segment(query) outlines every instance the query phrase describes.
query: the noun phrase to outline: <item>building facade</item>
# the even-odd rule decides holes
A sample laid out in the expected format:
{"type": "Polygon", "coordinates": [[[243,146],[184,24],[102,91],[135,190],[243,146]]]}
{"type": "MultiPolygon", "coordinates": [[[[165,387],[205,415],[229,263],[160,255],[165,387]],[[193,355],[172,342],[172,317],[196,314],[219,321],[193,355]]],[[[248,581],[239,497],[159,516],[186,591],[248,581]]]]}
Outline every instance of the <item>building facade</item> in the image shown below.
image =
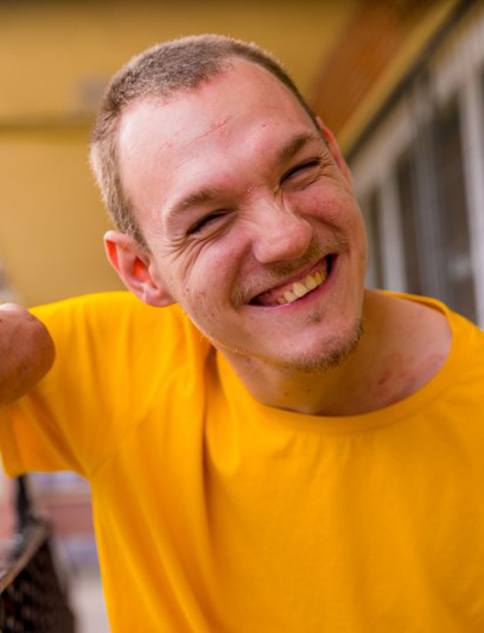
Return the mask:
{"type": "Polygon", "coordinates": [[[349,152],[349,160],[354,176],[356,190],[369,227],[370,256],[369,285],[437,297],[484,327],[484,8],[481,3],[464,3],[471,6],[458,12],[434,37],[392,95],[376,114],[349,152]]]}

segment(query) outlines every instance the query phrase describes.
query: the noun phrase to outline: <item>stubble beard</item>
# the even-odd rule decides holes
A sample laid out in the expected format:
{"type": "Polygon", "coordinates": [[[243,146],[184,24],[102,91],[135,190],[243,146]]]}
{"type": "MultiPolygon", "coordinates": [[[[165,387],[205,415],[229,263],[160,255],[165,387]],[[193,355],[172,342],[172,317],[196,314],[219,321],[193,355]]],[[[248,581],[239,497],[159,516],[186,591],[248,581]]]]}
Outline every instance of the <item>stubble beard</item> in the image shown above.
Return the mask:
{"type": "Polygon", "coordinates": [[[344,337],[338,338],[325,345],[325,349],[313,352],[315,353],[301,358],[296,358],[286,361],[279,361],[278,364],[281,368],[286,370],[306,374],[322,374],[340,367],[356,350],[359,344],[363,334],[363,320],[360,318],[354,326],[350,334],[344,337]]]}
{"type": "MultiPolygon", "coordinates": [[[[363,319],[359,318],[348,335],[337,338],[330,342],[325,344],[325,349],[317,351],[304,357],[294,357],[286,360],[280,358],[276,359],[255,355],[237,347],[231,346],[222,346],[212,341],[213,346],[230,355],[234,354],[250,364],[260,362],[267,366],[271,366],[289,374],[293,373],[308,374],[322,374],[340,367],[357,349],[364,332],[363,319]]],[[[321,316],[312,316],[308,321],[313,325],[321,322],[321,316]]]]}

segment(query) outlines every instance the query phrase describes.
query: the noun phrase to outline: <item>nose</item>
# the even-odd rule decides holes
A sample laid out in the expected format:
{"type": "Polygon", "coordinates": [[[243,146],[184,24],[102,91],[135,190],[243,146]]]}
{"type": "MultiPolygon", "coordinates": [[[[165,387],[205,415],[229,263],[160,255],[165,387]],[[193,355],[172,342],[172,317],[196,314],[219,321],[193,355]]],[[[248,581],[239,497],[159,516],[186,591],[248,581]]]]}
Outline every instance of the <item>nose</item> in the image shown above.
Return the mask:
{"type": "Polygon", "coordinates": [[[295,259],[303,256],[307,251],[312,241],[313,231],[311,226],[306,219],[285,206],[282,202],[273,200],[269,202],[259,203],[254,210],[253,252],[256,259],[261,263],[266,264],[295,259]]]}

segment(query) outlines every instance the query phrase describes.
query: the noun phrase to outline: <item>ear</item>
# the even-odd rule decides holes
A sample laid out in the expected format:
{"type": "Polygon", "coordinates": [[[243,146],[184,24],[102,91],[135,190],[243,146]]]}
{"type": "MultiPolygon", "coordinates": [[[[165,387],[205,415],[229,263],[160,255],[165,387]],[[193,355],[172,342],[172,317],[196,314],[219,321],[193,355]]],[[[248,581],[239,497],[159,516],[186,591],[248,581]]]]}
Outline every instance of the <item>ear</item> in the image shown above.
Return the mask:
{"type": "Polygon", "coordinates": [[[316,117],[321,132],[328,148],[339,169],[350,191],[353,191],[353,182],[351,173],[347,164],[343,157],[341,150],[333,134],[327,126],[326,127],[319,116],[316,117]]]}
{"type": "Polygon", "coordinates": [[[158,307],[166,306],[175,302],[163,282],[154,272],[150,253],[141,247],[131,236],[118,231],[110,230],[104,234],[104,243],[107,259],[116,271],[125,286],[146,304],[158,307]]]}

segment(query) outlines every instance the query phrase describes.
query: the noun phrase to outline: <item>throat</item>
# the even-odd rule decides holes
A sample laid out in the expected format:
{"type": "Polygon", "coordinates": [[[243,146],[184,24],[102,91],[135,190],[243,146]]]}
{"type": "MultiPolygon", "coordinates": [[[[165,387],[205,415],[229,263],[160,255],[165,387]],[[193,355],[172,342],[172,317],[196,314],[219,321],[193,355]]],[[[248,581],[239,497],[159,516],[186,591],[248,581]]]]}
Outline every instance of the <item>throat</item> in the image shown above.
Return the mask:
{"type": "Polygon", "coordinates": [[[244,357],[231,353],[226,354],[230,364],[250,393],[262,404],[307,415],[338,417],[358,415],[378,410],[406,399],[425,387],[439,372],[447,360],[451,343],[451,333],[446,317],[439,311],[426,305],[368,290],[365,294],[363,313],[363,333],[356,347],[336,366],[305,371],[292,368],[277,366],[261,359],[244,357]]]}

